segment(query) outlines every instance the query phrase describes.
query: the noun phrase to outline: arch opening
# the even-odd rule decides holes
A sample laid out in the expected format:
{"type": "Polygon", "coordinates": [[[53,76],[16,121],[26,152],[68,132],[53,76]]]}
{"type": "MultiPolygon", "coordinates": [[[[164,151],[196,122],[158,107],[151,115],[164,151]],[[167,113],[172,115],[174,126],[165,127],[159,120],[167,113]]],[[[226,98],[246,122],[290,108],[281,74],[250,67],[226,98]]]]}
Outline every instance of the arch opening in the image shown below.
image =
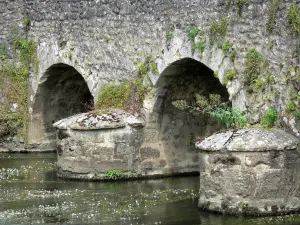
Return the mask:
{"type": "Polygon", "coordinates": [[[183,100],[189,105],[193,106],[196,101],[196,95],[204,96],[208,98],[212,94],[220,96],[222,102],[229,102],[229,94],[224,86],[220,82],[218,78],[214,77],[214,72],[202,63],[190,58],[185,58],[174,62],[165,69],[162,73],[156,84],[157,88],[157,99],[153,110],[158,113],[160,139],[164,146],[166,158],[171,169],[176,172],[193,172],[198,171],[199,165],[199,158],[197,149],[195,147],[195,142],[202,138],[210,135],[220,129],[221,125],[214,121],[206,113],[192,113],[193,109],[183,110],[175,106],[174,101],[183,100]]]}
{"type": "MultiPolygon", "coordinates": [[[[41,144],[47,143],[55,147],[55,129],[52,125],[58,120],[80,113],[87,112],[87,107],[93,103],[93,97],[89,89],[87,84],[81,74],[73,67],[65,64],[60,63],[53,65],[47,69],[43,77],[43,81],[39,86],[36,95],[35,102],[33,106],[32,120],[29,129],[29,141],[41,144]]],[[[51,148],[53,147],[47,146],[46,148],[51,148]]]]}

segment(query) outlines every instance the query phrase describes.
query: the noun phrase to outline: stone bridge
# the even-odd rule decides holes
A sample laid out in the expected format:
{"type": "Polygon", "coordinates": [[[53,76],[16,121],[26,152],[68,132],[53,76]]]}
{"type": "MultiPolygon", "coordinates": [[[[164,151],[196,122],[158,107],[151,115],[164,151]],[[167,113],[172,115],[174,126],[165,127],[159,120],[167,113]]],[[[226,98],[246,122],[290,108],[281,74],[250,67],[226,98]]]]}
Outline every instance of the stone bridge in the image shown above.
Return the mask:
{"type": "Polygon", "coordinates": [[[293,21],[289,15],[291,7],[299,8],[299,3],[292,0],[277,1],[245,1],[211,0],[195,1],[173,0],[121,0],[66,0],[50,1],[24,0],[20,1],[2,0],[0,4],[0,10],[3,16],[0,20],[1,33],[0,38],[2,45],[6,46],[8,58],[13,59],[13,50],[11,46],[14,29],[21,30],[28,40],[32,40],[37,44],[38,72],[31,71],[29,78],[30,82],[28,143],[46,149],[56,148],[55,129],[51,125],[61,119],[86,111],[82,104],[96,98],[104,83],[119,83],[137,78],[139,63],[154,63],[157,69],[147,71],[143,83],[153,85],[152,89],[146,96],[141,113],[145,125],[142,146],[146,149],[159,150],[159,157],[153,162],[153,154],[149,156],[152,164],[159,163],[176,172],[186,172],[197,171],[198,158],[196,150],[188,143],[196,136],[208,136],[216,130],[216,124],[206,118],[195,118],[172,107],[171,100],[186,98],[196,93],[207,94],[220,94],[224,100],[230,100],[232,106],[245,112],[251,124],[259,124],[269,108],[275,108],[280,114],[280,122],[291,130],[296,136],[300,135],[296,111],[288,108],[291,103],[298,107],[299,75],[300,46],[299,33],[291,28],[293,21]],[[172,160],[166,163],[163,156],[169,154],[172,160]],[[227,75],[233,71],[235,75],[227,75]],[[252,72],[254,77],[248,77],[252,72]],[[255,55],[253,60],[251,53],[255,55]]]}

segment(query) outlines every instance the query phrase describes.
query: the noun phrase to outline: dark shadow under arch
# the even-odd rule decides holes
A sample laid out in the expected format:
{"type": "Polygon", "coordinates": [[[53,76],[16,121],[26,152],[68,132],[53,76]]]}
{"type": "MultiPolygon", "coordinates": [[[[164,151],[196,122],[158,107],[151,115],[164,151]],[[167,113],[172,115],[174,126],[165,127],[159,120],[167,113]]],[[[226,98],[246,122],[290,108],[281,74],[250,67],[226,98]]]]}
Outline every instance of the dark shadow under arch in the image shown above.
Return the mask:
{"type": "MultiPolygon", "coordinates": [[[[93,97],[90,92],[86,82],[79,72],[71,66],[62,63],[58,64],[55,64],[48,68],[43,76],[42,83],[40,83],[37,91],[34,104],[32,108],[33,110],[33,115],[32,128],[40,131],[42,133],[37,135],[37,137],[31,137],[35,140],[40,139],[40,142],[46,142],[55,138],[55,130],[52,125],[55,122],[61,119],[80,113],[88,111],[86,107],[88,103],[93,102],[93,97]]],[[[33,136],[35,132],[31,129],[33,136]]]]}
{"type": "Polygon", "coordinates": [[[153,110],[158,114],[159,132],[160,140],[163,144],[167,162],[170,166],[172,172],[199,172],[199,164],[198,151],[195,147],[195,143],[198,138],[203,138],[210,135],[220,129],[220,125],[211,119],[205,114],[194,114],[188,111],[176,108],[172,103],[177,100],[186,100],[191,106],[196,100],[196,93],[207,97],[211,94],[216,94],[220,95],[223,102],[229,102],[229,95],[226,88],[220,82],[218,78],[214,77],[214,72],[202,63],[190,58],[185,58],[174,62],[165,69],[162,73],[156,84],[157,90],[157,99],[153,110]]]}

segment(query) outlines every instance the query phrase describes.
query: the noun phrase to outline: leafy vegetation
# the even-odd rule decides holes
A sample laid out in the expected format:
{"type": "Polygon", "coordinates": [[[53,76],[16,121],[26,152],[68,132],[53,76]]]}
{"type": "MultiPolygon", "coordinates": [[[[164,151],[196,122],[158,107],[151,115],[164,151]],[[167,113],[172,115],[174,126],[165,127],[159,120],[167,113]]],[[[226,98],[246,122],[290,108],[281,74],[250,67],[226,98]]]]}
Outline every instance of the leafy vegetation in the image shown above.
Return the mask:
{"type": "Polygon", "coordinates": [[[299,119],[300,119],[300,111],[297,111],[295,114],[296,118],[299,119]]]}
{"type": "Polygon", "coordinates": [[[204,52],[205,46],[205,41],[206,40],[202,39],[200,40],[195,44],[193,44],[192,48],[192,52],[193,52],[197,49],[200,53],[200,54],[204,52]]]}
{"type": "Polygon", "coordinates": [[[26,17],[23,22],[24,25],[28,27],[28,25],[29,27],[31,22],[29,17],[26,17]]]}
{"type": "Polygon", "coordinates": [[[262,79],[258,78],[259,79],[254,80],[254,86],[257,90],[258,89],[265,87],[266,84],[262,79]]]}
{"type": "Polygon", "coordinates": [[[212,119],[214,119],[218,122],[224,125],[228,128],[239,128],[244,127],[247,123],[247,119],[240,110],[232,108],[226,107],[218,107],[208,111],[208,113],[212,119]]]}
{"type": "Polygon", "coordinates": [[[224,78],[223,82],[225,86],[226,84],[227,86],[228,81],[232,81],[236,76],[237,73],[235,69],[231,69],[233,70],[226,70],[224,74],[225,75],[224,78]]]}
{"type": "Polygon", "coordinates": [[[288,11],[287,20],[287,27],[291,32],[292,34],[296,36],[300,36],[300,5],[299,5],[295,3],[291,4],[288,11]]]}
{"type": "Polygon", "coordinates": [[[109,170],[105,172],[104,177],[110,179],[115,180],[119,178],[125,174],[125,172],[121,170],[109,170]]]}
{"type": "Polygon", "coordinates": [[[227,32],[227,28],[228,26],[226,17],[223,17],[221,20],[212,22],[210,26],[209,33],[209,35],[210,43],[213,44],[217,41],[221,40],[222,39],[226,36],[227,32]]]}
{"type": "Polygon", "coordinates": [[[223,43],[222,48],[224,54],[226,55],[229,51],[232,46],[232,43],[231,43],[227,41],[223,43]]]}
{"type": "Polygon", "coordinates": [[[1,60],[5,60],[7,58],[6,53],[6,49],[5,45],[1,44],[0,45],[0,58],[1,60]]]}
{"type": "Polygon", "coordinates": [[[231,6],[235,5],[236,6],[238,15],[241,16],[244,8],[245,6],[249,5],[249,0],[225,0],[225,8],[228,10],[231,6]],[[232,3],[234,4],[231,4],[232,3]]]}
{"type": "Polygon", "coordinates": [[[246,84],[250,84],[254,82],[258,77],[262,69],[264,61],[264,58],[262,54],[255,49],[251,49],[247,52],[246,59],[244,72],[245,78],[245,82],[246,84]]]}
{"type": "Polygon", "coordinates": [[[264,116],[263,119],[262,123],[267,127],[271,128],[272,127],[273,127],[278,117],[278,113],[274,108],[270,108],[264,116]]]}
{"type": "Polygon", "coordinates": [[[150,71],[154,74],[158,75],[159,73],[157,65],[155,61],[155,60],[150,57],[147,57],[144,62],[140,62],[137,67],[138,67],[138,77],[140,78],[144,78],[142,77],[147,76],[149,71],[150,71]]]}
{"type": "Polygon", "coordinates": [[[269,34],[272,34],[275,27],[276,23],[277,14],[279,9],[280,4],[280,0],[277,0],[273,1],[270,5],[269,11],[268,14],[268,18],[266,26],[266,29],[269,34]]]}
{"type": "Polygon", "coordinates": [[[290,102],[287,106],[288,110],[291,111],[295,111],[296,109],[296,105],[292,102],[290,102]]]}
{"type": "Polygon", "coordinates": [[[96,104],[97,108],[103,108],[107,109],[114,108],[118,108],[120,109],[125,107],[125,105],[128,101],[130,96],[131,88],[130,82],[123,82],[125,83],[117,84],[103,84],[103,85],[100,92],[97,97],[97,101],[96,104]]]}
{"type": "Polygon", "coordinates": [[[236,3],[238,15],[241,16],[244,8],[245,6],[249,5],[249,0],[237,0],[236,3]]]}
{"type": "MultiPolygon", "coordinates": [[[[28,119],[28,76],[32,65],[36,73],[38,69],[37,46],[33,40],[28,40],[20,35],[16,32],[13,37],[12,46],[16,57],[21,64],[2,64],[0,67],[0,86],[2,93],[4,96],[4,101],[1,105],[0,112],[0,136],[15,135],[26,136],[28,119]]],[[[6,48],[2,46],[1,51],[1,60],[6,59],[6,48]]]]}
{"type": "Polygon", "coordinates": [[[232,51],[230,53],[229,57],[231,62],[234,62],[237,55],[237,53],[236,49],[232,49],[232,51]]]}
{"type": "Polygon", "coordinates": [[[169,42],[173,39],[174,35],[173,37],[173,32],[170,30],[169,29],[166,33],[166,41],[169,42]]]}
{"type": "Polygon", "coordinates": [[[38,58],[37,55],[37,47],[36,42],[32,40],[28,40],[21,36],[17,34],[15,34],[13,38],[13,47],[15,51],[19,53],[19,57],[22,64],[27,66],[28,67],[32,64],[34,67],[34,71],[37,72],[39,64],[38,58]]]}
{"type": "Polygon", "coordinates": [[[132,82],[127,81],[120,84],[103,84],[99,93],[97,97],[96,105],[96,109],[101,111],[102,110],[119,109],[123,109],[128,111],[135,112],[139,111],[143,102],[145,95],[147,87],[143,86],[141,79],[137,79],[132,82]]]}
{"type": "Polygon", "coordinates": [[[27,130],[28,110],[28,79],[27,81],[29,72],[27,67],[23,66],[18,67],[13,65],[0,66],[0,87],[4,95],[5,100],[1,106],[0,111],[0,136],[13,135],[17,134],[21,136],[25,136],[27,130]],[[16,106],[16,110],[12,109],[16,106]]]}
{"type": "Polygon", "coordinates": [[[196,101],[194,105],[189,105],[186,100],[179,100],[172,102],[173,106],[182,110],[186,110],[192,113],[196,113],[207,114],[212,118],[221,124],[225,125],[228,128],[237,128],[244,127],[247,123],[247,119],[240,110],[231,108],[226,106],[226,103],[222,103],[220,95],[216,94],[210,94],[208,97],[203,95],[196,94],[196,101]]]}
{"type": "Polygon", "coordinates": [[[195,39],[197,35],[201,33],[201,30],[197,27],[192,28],[189,32],[188,37],[190,41],[194,42],[195,39]]]}

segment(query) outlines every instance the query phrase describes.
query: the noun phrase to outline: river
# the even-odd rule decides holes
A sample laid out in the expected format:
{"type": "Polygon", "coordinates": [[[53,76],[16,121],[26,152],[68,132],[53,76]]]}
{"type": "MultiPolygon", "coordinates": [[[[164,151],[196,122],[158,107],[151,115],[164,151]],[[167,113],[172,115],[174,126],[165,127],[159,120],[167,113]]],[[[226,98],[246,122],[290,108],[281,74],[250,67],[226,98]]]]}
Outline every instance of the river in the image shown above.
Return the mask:
{"type": "Polygon", "coordinates": [[[111,225],[146,224],[193,225],[257,225],[267,224],[272,225],[300,225],[300,216],[295,215],[274,217],[258,218],[226,216],[212,213],[202,212],[197,207],[199,177],[192,177],[172,178],[153,180],[145,180],[121,182],[82,182],[61,180],[56,177],[56,154],[0,154],[0,224],[100,224],[111,225]]]}

